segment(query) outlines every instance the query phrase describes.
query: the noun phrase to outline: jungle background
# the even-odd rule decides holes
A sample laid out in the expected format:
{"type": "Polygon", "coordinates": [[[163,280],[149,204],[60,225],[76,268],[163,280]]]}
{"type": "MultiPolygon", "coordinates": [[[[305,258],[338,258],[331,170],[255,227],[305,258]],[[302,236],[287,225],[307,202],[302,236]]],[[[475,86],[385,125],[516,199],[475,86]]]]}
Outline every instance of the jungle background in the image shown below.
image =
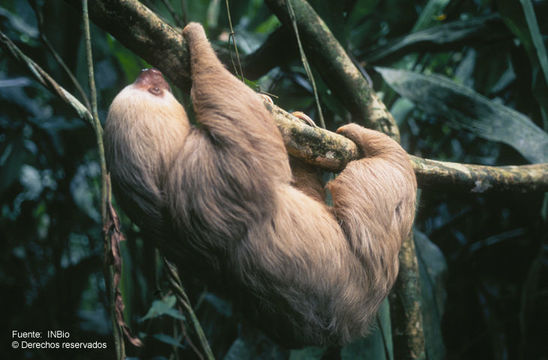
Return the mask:
{"type": "MultiPolygon", "coordinates": [[[[536,142],[518,142],[524,115],[536,138],[545,141],[548,127],[548,64],[545,47],[548,36],[548,1],[486,0],[345,0],[310,2],[394,115],[400,130],[402,146],[411,154],[430,159],[495,166],[547,162],[545,148],[536,149],[536,142]],[[495,110],[496,119],[481,110],[495,110]]],[[[22,64],[0,47],[0,307],[5,312],[0,341],[0,357],[8,359],[114,359],[107,294],[102,271],[104,254],[100,208],[101,177],[95,138],[91,126],[79,118],[74,110],[35,81],[22,64]],[[11,330],[62,330],[70,332],[71,340],[108,342],[107,351],[54,351],[11,349],[11,330]]],[[[415,240],[421,276],[423,324],[427,359],[548,359],[548,197],[542,191],[505,191],[485,193],[448,187],[423,189],[415,223],[415,240]]],[[[121,243],[123,269],[120,287],[125,304],[124,316],[133,333],[143,341],[144,347],[125,346],[129,358],[188,359],[204,356],[195,333],[177,307],[161,257],[150,242],[143,241],[136,226],[118,209],[127,241],[121,243]]],[[[56,56],[87,93],[88,81],[81,12],[64,1],[4,0],[0,5],[0,31],[77,98],[83,98],[56,56]]],[[[392,358],[390,334],[377,329],[371,337],[343,348],[286,350],[241,325],[229,302],[208,291],[207,286],[182,279],[216,359],[319,359],[392,358]]],[[[318,121],[313,88],[301,62],[294,33],[267,59],[275,64],[263,74],[244,61],[243,72],[250,85],[273,94],[275,104],[288,111],[300,110],[318,121]]],[[[91,28],[99,117],[104,122],[112,98],[145,68],[151,66],[93,23],[91,28]]],[[[213,44],[236,57],[230,39],[229,19],[224,0],[166,1],[143,1],[168,23],[181,27],[187,20],[203,23],[213,44]]],[[[280,27],[280,21],[261,0],[230,1],[230,13],[240,57],[247,58],[280,27]]],[[[347,108],[322,79],[322,69],[312,68],[326,126],[332,130],[352,119],[347,108]]],[[[185,92],[175,88],[178,98],[187,101],[185,92]]]]}

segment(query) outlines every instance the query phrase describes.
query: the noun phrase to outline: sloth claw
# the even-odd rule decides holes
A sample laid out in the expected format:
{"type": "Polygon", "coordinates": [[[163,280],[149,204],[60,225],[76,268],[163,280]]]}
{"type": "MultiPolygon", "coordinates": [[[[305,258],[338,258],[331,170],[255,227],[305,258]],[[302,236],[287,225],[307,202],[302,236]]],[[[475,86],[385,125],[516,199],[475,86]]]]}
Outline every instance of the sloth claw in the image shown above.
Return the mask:
{"type": "Polygon", "coordinates": [[[298,111],[294,111],[296,112],[292,112],[292,115],[296,117],[308,125],[312,127],[317,127],[317,126],[313,120],[307,115],[305,113],[298,111]]]}
{"type": "Polygon", "coordinates": [[[363,140],[363,136],[366,129],[358,125],[351,123],[353,124],[349,124],[339,127],[336,132],[339,134],[344,136],[356,143],[356,145],[360,146],[363,140]]]}

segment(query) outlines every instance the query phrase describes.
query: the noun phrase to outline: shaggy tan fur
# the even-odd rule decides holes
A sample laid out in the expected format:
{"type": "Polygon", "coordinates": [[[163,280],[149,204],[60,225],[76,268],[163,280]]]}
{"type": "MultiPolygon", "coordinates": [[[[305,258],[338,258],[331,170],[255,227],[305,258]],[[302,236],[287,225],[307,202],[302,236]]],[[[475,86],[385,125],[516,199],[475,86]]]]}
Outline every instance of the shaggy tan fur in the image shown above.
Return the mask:
{"type": "Polygon", "coordinates": [[[315,172],[297,161],[293,162],[293,172],[280,134],[261,97],[230,74],[218,60],[199,24],[191,23],[182,31],[190,49],[193,105],[200,127],[192,127],[183,108],[175,99],[160,72],[152,69],[144,71],[135,83],[125,88],[112,102],[105,130],[105,144],[108,164],[120,203],[129,216],[173,259],[186,271],[227,289],[246,317],[285,345],[345,343],[366,333],[382,300],[386,297],[395,280],[398,270],[398,253],[402,240],[410,233],[415,210],[416,180],[406,153],[398,144],[383,134],[351,124],[341,127],[338,132],[356,142],[366,157],[350,163],[335,180],[328,184],[335,205],[331,208],[323,203],[325,194],[315,172]]]}

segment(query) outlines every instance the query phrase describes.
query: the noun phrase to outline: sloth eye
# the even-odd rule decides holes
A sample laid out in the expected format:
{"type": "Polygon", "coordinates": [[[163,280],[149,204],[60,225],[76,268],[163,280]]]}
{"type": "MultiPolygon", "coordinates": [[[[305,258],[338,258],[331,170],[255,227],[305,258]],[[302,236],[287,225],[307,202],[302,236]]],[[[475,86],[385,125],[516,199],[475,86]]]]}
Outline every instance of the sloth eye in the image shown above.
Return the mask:
{"type": "Polygon", "coordinates": [[[147,90],[154,95],[158,96],[161,95],[162,91],[159,87],[152,87],[147,90]]]}

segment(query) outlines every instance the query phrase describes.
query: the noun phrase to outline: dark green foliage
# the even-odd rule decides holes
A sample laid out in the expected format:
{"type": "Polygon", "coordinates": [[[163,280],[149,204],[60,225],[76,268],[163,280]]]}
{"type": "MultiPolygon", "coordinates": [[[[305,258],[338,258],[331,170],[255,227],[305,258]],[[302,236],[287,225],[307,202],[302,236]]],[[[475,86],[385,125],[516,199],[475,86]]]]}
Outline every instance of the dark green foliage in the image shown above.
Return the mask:
{"type": "MultiPolygon", "coordinates": [[[[403,146],[412,154],[435,159],[489,165],[525,164],[528,160],[545,159],[547,154],[528,141],[518,142],[524,121],[535,129],[536,139],[545,139],[548,122],[548,65],[545,57],[548,5],[547,1],[441,1],[350,0],[346,1],[310,1],[363,71],[369,75],[399,124],[403,146]],[[386,77],[389,71],[383,69],[387,84],[373,66],[402,70],[405,87],[386,77]],[[479,110],[474,98],[486,109],[499,109],[506,117],[490,118],[479,110]],[[488,129],[498,124],[498,139],[488,129]],[[440,93],[442,87],[456,92],[440,93]],[[436,84],[438,74],[446,78],[436,84]]],[[[0,306],[7,314],[0,340],[0,357],[12,359],[110,359],[114,356],[102,268],[103,248],[99,210],[100,174],[93,132],[66,105],[35,83],[22,67],[0,50],[0,306]],[[107,351],[55,351],[11,349],[11,330],[61,330],[70,332],[70,341],[107,342],[107,351]]],[[[535,359],[548,357],[548,198],[542,194],[501,194],[485,196],[452,192],[438,193],[426,190],[422,192],[416,224],[416,244],[421,272],[424,326],[428,359],[535,359]]],[[[126,306],[125,319],[146,346],[140,350],[128,346],[128,355],[141,359],[197,358],[192,346],[201,349],[191,325],[181,328],[182,315],[169,288],[161,260],[150,242],[143,241],[137,228],[121,213],[126,241],[122,245],[124,268],[121,287],[126,306]]],[[[239,320],[231,305],[191,279],[182,279],[217,359],[384,359],[393,357],[389,310],[385,305],[371,336],[344,347],[284,350],[239,320]]],[[[91,28],[101,121],[105,119],[110,100],[147,65],[98,27],[91,28]]],[[[40,40],[35,13],[26,1],[6,0],[0,6],[0,30],[74,95],[79,96],[69,79],[40,40]]],[[[83,53],[81,15],[61,1],[37,2],[45,23],[45,34],[86,90],[87,74],[83,53]]],[[[279,97],[275,102],[287,111],[300,110],[317,119],[310,83],[295,52],[253,84],[279,97]]],[[[243,56],[254,51],[280,23],[260,1],[230,1],[237,42],[243,56]]],[[[188,19],[204,23],[215,43],[224,47],[229,24],[224,1],[186,1],[188,19]]],[[[334,129],[351,119],[335,89],[329,89],[321,77],[322,69],[313,69],[328,129],[334,129]]],[[[173,24],[173,19],[160,0],[144,2],[173,24]]],[[[180,16],[182,1],[169,1],[180,16]]],[[[280,52],[291,52],[292,36],[280,52]]]]}

